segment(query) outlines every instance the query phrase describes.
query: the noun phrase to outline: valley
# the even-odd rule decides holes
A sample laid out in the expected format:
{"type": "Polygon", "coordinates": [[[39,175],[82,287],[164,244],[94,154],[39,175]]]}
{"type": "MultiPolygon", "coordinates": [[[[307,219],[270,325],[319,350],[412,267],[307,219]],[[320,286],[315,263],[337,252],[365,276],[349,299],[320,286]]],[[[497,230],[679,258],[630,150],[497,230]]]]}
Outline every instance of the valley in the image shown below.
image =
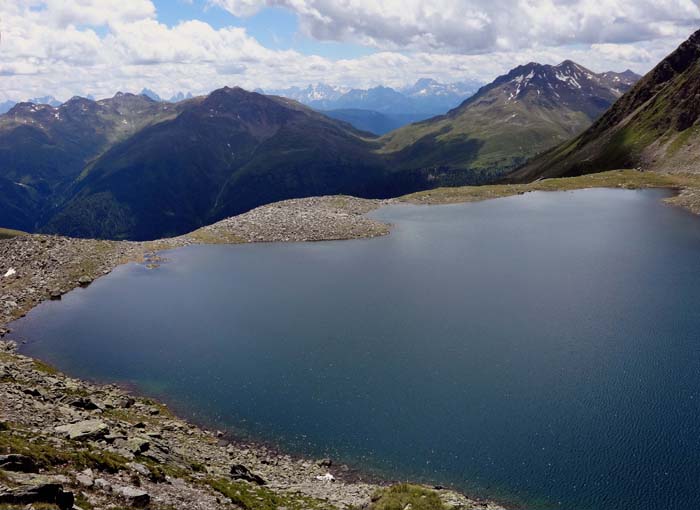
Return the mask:
{"type": "Polygon", "coordinates": [[[327,5],[323,2],[120,2],[105,10],[93,0],[60,4],[40,0],[0,6],[3,21],[0,105],[0,506],[4,510],[548,510],[684,510],[697,507],[700,365],[697,345],[700,293],[700,32],[697,2],[618,3],[612,11],[578,1],[499,8],[473,3],[327,5]]]}
{"type": "MultiPolygon", "coordinates": [[[[384,125],[383,132],[396,126],[396,118],[410,119],[419,113],[409,105],[383,113],[353,109],[318,112],[291,99],[226,87],[206,95],[173,103],[158,101],[145,95],[123,94],[99,101],[76,97],[59,106],[19,103],[0,118],[0,217],[5,228],[89,238],[145,240],[176,236],[270,202],[308,196],[346,194],[369,199],[384,199],[436,187],[494,183],[532,154],[550,147],[585,128],[637,78],[633,73],[595,75],[570,61],[554,67],[535,64],[520,67],[483,88],[450,113],[420,122],[379,137],[356,128],[384,125]]],[[[436,84],[429,81],[415,85],[416,98],[436,84]]],[[[389,105],[386,89],[372,101],[389,105]]],[[[349,100],[336,106],[356,104],[349,100]]]]}

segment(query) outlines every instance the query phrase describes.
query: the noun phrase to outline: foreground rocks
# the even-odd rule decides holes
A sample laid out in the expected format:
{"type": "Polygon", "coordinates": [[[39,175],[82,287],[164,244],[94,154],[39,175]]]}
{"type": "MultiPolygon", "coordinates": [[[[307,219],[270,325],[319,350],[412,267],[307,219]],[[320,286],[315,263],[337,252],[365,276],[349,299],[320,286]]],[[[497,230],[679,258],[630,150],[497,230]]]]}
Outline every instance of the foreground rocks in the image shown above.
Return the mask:
{"type": "MultiPolygon", "coordinates": [[[[262,207],[177,238],[144,243],[72,239],[58,236],[30,235],[0,241],[0,339],[0,393],[0,508],[20,508],[39,504],[61,509],[83,509],[136,508],[205,510],[239,508],[277,510],[372,508],[372,499],[383,487],[325,458],[319,461],[294,458],[255,444],[231,443],[218,433],[201,429],[172,415],[164,405],[134,396],[115,386],[99,386],[65,376],[38,361],[18,354],[7,324],[44,300],[57,299],[77,286],[85,286],[124,262],[138,261],[154,267],[161,261],[154,251],[201,243],[223,243],[309,241],[371,237],[387,234],[390,227],[364,216],[382,202],[343,197],[323,197],[287,201],[262,207]]],[[[470,500],[456,492],[439,490],[439,497],[451,507],[499,509],[495,504],[470,500]]]]}
{"type": "Polygon", "coordinates": [[[61,510],[70,510],[74,508],[74,494],[64,490],[62,485],[57,483],[44,483],[37,485],[26,485],[13,488],[0,488],[0,503],[4,504],[13,505],[49,504],[54,505],[61,510]]]}
{"type": "MultiPolygon", "coordinates": [[[[88,503],[94,509],[120,505],[135,508],[232,509],[230,488],[268,500],[280,501],[279,506],[289,508],[341,508],[367,505],[381,486],[354,476],[350,481],[347,466],[337,466],[328,459],[317,461],[294,458],[255,444],[230,443],[218,433],[201,429],[174,416],[162,405],[146,399],[134,398],[115,386],[96,386],[55,372],[32,359],[18,354],[14,342],[0,340],[0,503],[25,504],[42,502],[56,504],[59,508],[72,498],[88,503]],[[88,409],[71,405],[77,397],[88,397],[95,405],[88,409]]],[[[450,491],[438,491],[445,500],[460,508],[498,508],[483,502],[476,502],[450,491]]]]}

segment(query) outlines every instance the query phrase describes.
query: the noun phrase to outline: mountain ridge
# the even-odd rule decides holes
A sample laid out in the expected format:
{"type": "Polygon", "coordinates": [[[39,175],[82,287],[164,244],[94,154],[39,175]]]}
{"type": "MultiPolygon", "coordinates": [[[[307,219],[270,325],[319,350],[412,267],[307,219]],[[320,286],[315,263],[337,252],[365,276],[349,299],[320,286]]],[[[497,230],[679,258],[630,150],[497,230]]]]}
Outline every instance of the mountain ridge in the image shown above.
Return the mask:
{"type": "MultiPolygon", "coordinates": [[[[271,202],[314,195],[350,194],[365,198],[386,198],[433,187],[491,182],[501,174],[471,164],[489,140],[423,141],[400,151],[386,150],[391,135],[381,138],[317,111],[292,99],[225,87],[212,93],[175,103],[159,102],[145,95],[123,93],[98,101],[75,97],[58,107],[20,103],[0,119],[0,202],[7,227],[84,237],[143,240],[176,235],[271,202]],[[463,157],[467,165],[453,165],[463,157]],[[435,161],[432,150],[444,159],[435,161]]],[[[519,94],[532,95],[522,77],[516,85],[522,87],[508,103],[520,104],[519,94]]],[[[559,130],[571,130],[575,118],[557,117],[559,130]]],[[[520,158],[507,147],[502,150],[501,158],[520,158]]],[[[482,88],[481,97],[499,86],[498,82],[482,88]]],[[[456,116],[454,110],[439,118],[456,116]]],[[[431,86],[433,82],[423,81],[419,86],[431,86]]]]}
{"type": "Polygon", "coordinates": [[[545,177],[572,176],[618,168],[641,167],[652,170],[697,172],[700,159],[697,155],[700,147],[700,127],[698,123],[700,112],[700,32],[697,31],[655,67],[613,105],[598,121],[577,137],[544,153],[510,175],[509,180],[524,181],[545,177]]]}
{"type": "Polygon", "coordinates": [[[571,61],[565,61],[556,66],[531,63],[519,66],[482,87],[475,94],[447,113],[397,130],[382,137],[383,152],[395,155],[409,168],[417,165],[471,170],[494,176],[521,165],[526,159],[571,137],[587,127],[628,88],[635,77],[622,73],[597,74],[571,61]]]}

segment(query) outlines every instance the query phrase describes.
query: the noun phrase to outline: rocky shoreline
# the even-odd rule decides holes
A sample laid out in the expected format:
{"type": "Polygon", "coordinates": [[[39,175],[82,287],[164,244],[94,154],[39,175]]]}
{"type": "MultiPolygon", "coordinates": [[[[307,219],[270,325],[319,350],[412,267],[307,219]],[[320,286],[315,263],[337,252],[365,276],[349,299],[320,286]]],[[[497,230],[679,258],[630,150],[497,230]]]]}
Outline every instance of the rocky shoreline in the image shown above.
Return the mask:
{"type": "Polygon", "coordinates": [[[502,509],[494,503],[470,499],[454,491],[403,484],[389,486],[349,476],[347,466],[335,466],[331,460],[297,459],[258,444],[230,443],[221,435],[178,419],[161,404],[135,396],[116,386],[97,385],[65,376],[41,362],[19,354],[7,325],[46,299],[56,299],[77,286],[84,286],[127,261],[157,265],[156,251],[194,244],[288,241],[315,241],[375,237],[389,233],[389,226],[368,218],[365,214],[387,202],[340,196],[292,200],[268,205],[179,237],[150,242],[100,241],[41,235],[26,235],[0,241],[0,338],[0,444],[0,508],[19,508],[44,504],[42,508],[79,509],[137,508],[206,510],[235,508],[268,510],[337,509],[348,508],[379,509],[398,502],[403,509],[431,502],[430,509],[502,509]]]}

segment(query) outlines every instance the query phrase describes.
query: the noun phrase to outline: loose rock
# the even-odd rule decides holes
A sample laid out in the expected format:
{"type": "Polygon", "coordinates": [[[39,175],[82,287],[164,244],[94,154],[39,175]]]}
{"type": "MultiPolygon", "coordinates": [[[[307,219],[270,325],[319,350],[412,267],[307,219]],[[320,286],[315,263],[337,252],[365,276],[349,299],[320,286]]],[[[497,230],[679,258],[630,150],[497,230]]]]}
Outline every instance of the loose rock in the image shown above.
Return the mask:
{"type": "Polygon", "coordinates": [[[130,506],[137,508],[144,508],[148,506],[150,502],[150,495],[146,492],[140,489],[133,487],[122,487],[114,491],[116,494],[127,502],[130,506]]]}
{"type": "Polygon", "coordinates": [[[245,466],[241,464],[235,464],[231,467],[230,474],[231,478],[235,480],[243,480],[260,485],[265,485],[266,483],[264,479],[260,476],[252,472],[245,466]]]}
{"type": "Polygon", "coordinates": [[[109,431],[107,424],[100,420],[85,420],[80,422],[76,423],[59,426],[55,428],[56,432],[66,435],[69,439],[76,440],[83,440],[103,438],[109,431]]]}

